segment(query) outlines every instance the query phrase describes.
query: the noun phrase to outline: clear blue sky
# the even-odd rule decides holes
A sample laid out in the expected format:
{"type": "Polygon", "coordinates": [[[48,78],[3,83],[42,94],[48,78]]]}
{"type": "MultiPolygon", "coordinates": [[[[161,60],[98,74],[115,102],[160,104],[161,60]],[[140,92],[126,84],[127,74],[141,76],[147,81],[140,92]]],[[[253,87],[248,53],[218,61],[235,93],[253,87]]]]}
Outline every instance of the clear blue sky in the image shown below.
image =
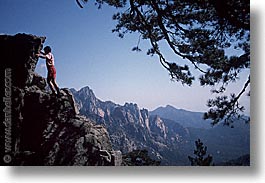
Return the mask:
{"type": "MultiPolygon", "coordinates": [[[[74,88],[79,89],[85,86],[89,86],[93,90],[97,97],[104,101],[109,100],[122,105],[126,102],[131,102],[136,103],[142,108],[146,108],[150,110],[169,104],[179,108],[195,111],[207,111],[206,102],[209,97],[213,97],[210,92],[211,88],[205,87],[200,87],[198,81],[191,87],[183,86],[179,83],[171,82],[168,73],[161,66],[158,61],[157,57],[151,57],[146,55],[147,43],[141,43],[143,52],[137,53],[130,50],[137,44],[138,36],[134,35],[129,35],[122,39],[118,38],[117,35],[111,32],[115,25],[112,16],[116,9],[104,6],[100,11],[94,6],[93,2],[89,2],[84,9],[80,9],[74,0],[0,0],[0,34],[6,34],[27,33],[47,37],[45,44],[52,47],[55,58],[55,64],[57,71],[57,81],[60,87],[74,88]]],[[[46,78],[46,69],[44,63],[40,58],[36,71],[46,78]]],[[[239,92],[246,78],[231,87],[231,91],[239,92]]],[[[249,97],[243,97],[242,102],[247,109],[246,113],[249,113],[249,97]]],[[[168,59],[178,59],[169,54],[168,54],[168,59]]],[[[249,71],[246,71],[243,76],[248,75],[249,71]]]]}

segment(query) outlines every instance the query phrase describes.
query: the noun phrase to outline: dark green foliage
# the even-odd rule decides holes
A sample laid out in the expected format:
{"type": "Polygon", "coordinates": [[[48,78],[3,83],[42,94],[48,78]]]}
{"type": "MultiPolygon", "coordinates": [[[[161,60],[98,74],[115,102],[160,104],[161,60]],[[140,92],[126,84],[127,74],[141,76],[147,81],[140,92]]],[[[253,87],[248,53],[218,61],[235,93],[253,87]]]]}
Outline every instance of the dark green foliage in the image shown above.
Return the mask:
{"type": "MultiPolygon", "coordinates": [[[[191,66],[202,74],[198,78],[202,86],[212,86],[217,88],[211,91],[219,95],[225,92],[226,88],[230,83],[238,81],[240,72],[246,69],[250,69],[250,4],[249,0],[224,0],[220,1],[216,0],[95,0],[96,3],[100,8],[103,3],[114,7],[121,11],[113,15],[113,19],[117,22],[116,27],[112,30],[122,38],[129,33],[139,33],[141,40],[146,40],[150,42],[150,48],[146,51],[149,56],[157,55],[160,63],[169,73],[172,80],[181,82],[183,84],[191,85],[195,79],[194,73],[190,71],[191,66]],[[166,43],[170,51],[177,55],[173,62],[166,59],[165,48],[161,49],[160,45],[166,43]],[[234,51],[239,53],[231,56],[227,54],[227,50],[234,51]]],[[[235,114],[240,114],[245,108],[239,107],[238,100],[242,96],[242,92],[228,100],[222,97],[218,97],[208,103],[210,109],[205,118],[212,119],[214,125],[223,119],[229,120],[235,114]],[[214,108],[224,104],[224,100],[229,107],[214,108]]],[[[135,51],[141,51],[140,46],[140,41],[138,41],[137,46],[132,49],[135,51]]],[[[244,92],[249,85],[249,77],[242,91],[244,92]]],[[[81,0],[86,3],[89,0],[81,0]]]]}
{"type": "Polygon", "coordinates": [[[154,160],[149,157],[148,152],[147,150],[133,150],[133,151],[128,153],[124,155],[123,156],[123,163],[121,163],[125,166],[158,166],[160,165],[160,161],[158,161],[154,160]]]}
{"type": "Polygon", "coordinates": [[[212,125],[214,125],[218,123],[223,119],[224,119],[223,124],[229,126],[233,127],[232,123],[236,120],[234,119],[238,119],[240,118],[244,120],[245,120],[247,124],[250,120],[250,118],[247,118],[239,113],[244,111],[244,107],[240,105],[238,101],[240,97],[245,91],[250,82],[250,78],[249,77],[247,82],[246,82],[244,87],[242,91],[236,96],[235,94],[231,94],[230,98],[227,97],[229,96],[219,96],[215,99],[212,99],[208,100],[207,106],[210,108],[208,112],[204,114],[204,119],[212,119],[212,125]]]}
{"type": "Polygon", "coordinates": [[[206,157],[205,158],[207,151],[207,147],[203,145],[203,144],[199,138],[196,142],[195,140],[196,150],[195,148],[194,153],[195,157],[188,156],[188,157],[190,161],[192,166],[210,166],[212,165],[212,161],[213,159],[211,155],[209,155],[206,157]]]}

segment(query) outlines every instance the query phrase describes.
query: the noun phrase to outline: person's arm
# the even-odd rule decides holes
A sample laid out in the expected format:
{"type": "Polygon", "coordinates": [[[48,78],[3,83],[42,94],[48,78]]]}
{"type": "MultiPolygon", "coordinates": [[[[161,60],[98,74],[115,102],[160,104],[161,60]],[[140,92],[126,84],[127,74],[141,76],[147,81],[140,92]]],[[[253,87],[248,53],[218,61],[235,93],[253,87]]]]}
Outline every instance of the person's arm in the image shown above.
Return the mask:
{"type": "Polygon", "coordinates": [[[48,57],[42,53],[44,52],[42,52],[37,54],[36,55],[36,56],[41,58],[46,59],[48,57]]]}

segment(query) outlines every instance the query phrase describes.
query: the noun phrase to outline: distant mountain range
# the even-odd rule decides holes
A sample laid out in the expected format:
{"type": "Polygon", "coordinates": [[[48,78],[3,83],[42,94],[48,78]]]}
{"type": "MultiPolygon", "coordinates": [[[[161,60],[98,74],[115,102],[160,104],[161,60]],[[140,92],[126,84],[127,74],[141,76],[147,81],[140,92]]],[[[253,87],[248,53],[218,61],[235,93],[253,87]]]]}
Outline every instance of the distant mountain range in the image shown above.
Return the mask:
{"type": "Polygon", "coordinates": [[[184,127],[190,127],[199,128],[208,129],[212,127],[211,122],[210,120],[204,120],[203,117],[203,113],[199,112],[193,112],[181,109],[177,109],[172,106],[168,105],[165,107],[159,107],[156,109],[150,112],[150,115],[157,115],[163,118],[169,119],[174,121],[178,123],[184,127]]]}
{"type": "Polygon", "coordinates": [[[122,151],[122,153],[127,153],[137,149],[146,149],[152,158],[161,161],[161,165],[190,165],[188,155],[193,156],[195,142],[199,137],[208,148],[208,153],[212,154],[214,163],[218,163],[227,162],[233,159],[238,159],[240,156],[249,155],[250,151],[250,126],[242,121],[235,121],[235,129],[220,125],[211,128],[210,121],[206,121],[202,119],[203,113],[187,111],[182,109],[177,109],[171,106],[160,107],[151,112],[146,109],[139,109],[138,104],[126,103],[123,105],[116,104],[110,101],[100,101],[89,87],[84,87],[78,91],[71,89],[79,110],[81,114],[94,120],[99,124],[105,125],[109,133],[113,148],[122,151]]]}

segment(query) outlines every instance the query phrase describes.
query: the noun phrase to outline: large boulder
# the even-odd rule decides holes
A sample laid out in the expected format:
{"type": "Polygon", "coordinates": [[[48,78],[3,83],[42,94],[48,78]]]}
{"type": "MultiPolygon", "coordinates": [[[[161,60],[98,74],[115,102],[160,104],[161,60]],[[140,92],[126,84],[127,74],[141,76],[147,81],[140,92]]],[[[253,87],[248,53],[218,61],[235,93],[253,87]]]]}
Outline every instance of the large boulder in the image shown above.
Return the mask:
{"type": "Polygon", "coordinates": [[[7,68],[10,68],[12,72],[12,85],[22,88],[26,86],[31,84],[33,77],[33,73],[35,69],[38,59],[35,55],[42,49],[42,45],[46,38],[44,37],[40,37],[32,35],[22,34],[18,34],[13,36],[9,35],[0,35],[0,49],[2,61],[1,64],[1,71],[7,68]]]}

